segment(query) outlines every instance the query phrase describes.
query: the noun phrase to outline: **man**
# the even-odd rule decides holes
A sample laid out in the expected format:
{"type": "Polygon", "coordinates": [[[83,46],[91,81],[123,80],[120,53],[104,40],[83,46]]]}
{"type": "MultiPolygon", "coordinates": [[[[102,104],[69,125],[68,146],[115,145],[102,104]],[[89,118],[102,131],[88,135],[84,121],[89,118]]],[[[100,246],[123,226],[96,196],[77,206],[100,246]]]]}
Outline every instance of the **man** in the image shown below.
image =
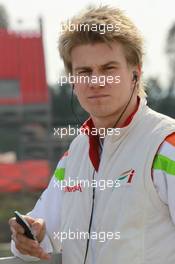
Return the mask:
{"type": "Polygon", "coordinates": [[[106,6],[91,9],[69,21],[69,25],[75,25],[74,29],[65,26],[60,38],[59,50],[67,72],[77,77],[83,77],[85,82],[75,82],[73,88],[76,95],[82,107],[89,113],[90,117],[82,127],[82,134],[76,137],[65,154],[60,161],[48,187],[28,216],[24,216],[34,230],[38,241],[32,241],[23,235],[24,230],[17,224],[14,218],[9,220],[12,233],[12,252],[23,259],[30,260],[34,257],[49,259],[48,253],[54,251],[62,252],[63,264],[103,264],[110,263],[139,264],[143,263],[156,264],[173,264],[175,260],[175,201],[174,197],[175,177],[175,120],[147,108],[144,89],[141,83],[141,75],[143,51],[143,44],[141,36],[134,24],[118,9],[106,6]],[[100,82],[100,76],[105,76],[105,85],[100,82]],[[100,130],[105,129],[105,137],[101,137],[100,130]],[[104,189],[99,187],[102,181],[106,184],[104,189]],[[60,187],[63,181],[67,183],[64,188],[60,187]],[[90,184],[83,186],[83,181],[90,184]],[[75,184],[68,184],[70,180],[75,184]],[[97,134],[93,133],[96,128],[97,134]]]}

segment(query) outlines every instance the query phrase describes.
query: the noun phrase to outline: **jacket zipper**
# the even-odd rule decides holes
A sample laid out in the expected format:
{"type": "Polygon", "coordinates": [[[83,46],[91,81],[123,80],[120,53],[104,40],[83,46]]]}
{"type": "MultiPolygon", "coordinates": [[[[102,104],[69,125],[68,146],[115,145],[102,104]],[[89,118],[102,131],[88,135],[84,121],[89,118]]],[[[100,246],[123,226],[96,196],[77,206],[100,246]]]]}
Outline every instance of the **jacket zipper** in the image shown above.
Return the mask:
{"type": "MultiPolygon", "coordinates": [[[[90,219],[88,231],[89,236],[90,236],[92,223],[93,215],[94,207],[95,193],[95,187],[93,187],[93,191],[92,202],[92,206],[90,219]]],[[[85,264],[86,262],[88,252],[89,246],[89,240],[90,240],[88,236],[86,247],[86,251],[84,261],[83,263],[85,264]]],[[[93,179],[94,181],[95,170],[94,168],[93,175],[93,179]]]]}
{"type": "MultiPolygon", "coordinates": [[[[95,193],[95,187],[93,187],[93,191],[92,202],[92,206],[90,219],[88,231],[89,236],[90,236],[92,223],[94,209],[95,193]]],[[[85,264],[87,259],[88,250],[89,248],[89,239],[90,241],[89,237],[87,240],[86,249],[84,261],[83,263],[85,264]]],[[[101,159],[103,148],[103,144],[105,142],[102,143],[99,138],[99,145],[100,149],[99,147],[100,153],[100,159],[101,159]]],[[[92,179],[93,178],[94,181],[95,170],[94,168],[92,179]]]]}

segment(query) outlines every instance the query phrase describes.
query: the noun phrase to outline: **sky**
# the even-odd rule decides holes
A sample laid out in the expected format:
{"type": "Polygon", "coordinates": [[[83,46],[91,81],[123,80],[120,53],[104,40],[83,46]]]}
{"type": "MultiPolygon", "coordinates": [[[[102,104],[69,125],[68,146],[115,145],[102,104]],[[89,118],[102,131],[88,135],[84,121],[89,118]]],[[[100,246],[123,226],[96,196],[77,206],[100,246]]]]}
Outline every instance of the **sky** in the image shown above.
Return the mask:
{"type": "Polygon", "coordinates": [[[56,84],[63,69],[63,65],[59,57],[57,49],[58,35],[60,22],[70,18],[83,8],[90,4],[107,4],[118,7],[124,10],[129,17],[133,20],[141,32],[145,40],[145,49],[146,55],[144,61],[143,74],[144,78],[152,77],[159,78],[164,87],[167,86],[169,73],[168,62],[165,52],[165,48],[167,33],[170,28],[175,21],[175,1],[169,0],[164,1],[162,0],[100,0],[73,0],[75,1],[67,0],[0,0],[0,4],[4,5],[9,15],[10,23],[11,28],[17,30],[39,30],[38,22],[38,18],[40,15],[43,19],[43,31],[44,47],[46,66],[47,80],[49,84],[56,84]]]}

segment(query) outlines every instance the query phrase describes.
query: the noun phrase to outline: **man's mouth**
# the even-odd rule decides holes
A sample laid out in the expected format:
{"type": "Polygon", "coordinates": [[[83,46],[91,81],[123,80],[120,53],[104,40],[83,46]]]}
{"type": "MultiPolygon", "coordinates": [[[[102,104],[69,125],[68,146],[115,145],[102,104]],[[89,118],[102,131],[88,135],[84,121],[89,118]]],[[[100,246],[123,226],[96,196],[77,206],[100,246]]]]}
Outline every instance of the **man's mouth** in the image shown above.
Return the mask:
{"type": "Polygon", "coordinates": [[[100,95],[96,95],[88,96],[88,99],[95,99],[102,98],[109,97],[109,95],[102,94],[100,95]]]}

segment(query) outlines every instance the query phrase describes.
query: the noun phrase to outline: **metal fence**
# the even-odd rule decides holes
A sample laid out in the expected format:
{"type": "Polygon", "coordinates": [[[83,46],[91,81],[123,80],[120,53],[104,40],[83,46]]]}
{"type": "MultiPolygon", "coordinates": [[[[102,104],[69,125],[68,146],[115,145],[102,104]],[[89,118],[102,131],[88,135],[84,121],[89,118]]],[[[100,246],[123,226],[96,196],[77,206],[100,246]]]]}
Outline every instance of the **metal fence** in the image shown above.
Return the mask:
{"type": "Polygon", "coordinates": [[[45,264],[43,263],[48,264],[60,264],[62,263],[61,258],[61,254],[55,254],[54,256],[53,254],[51,260],[47,261],[42,260],[36,261],[27,262],[20,259],[16,257],[10,257],[0,258],[0,264],[27,264],[25,263],[32,264],[45,264]]]}

